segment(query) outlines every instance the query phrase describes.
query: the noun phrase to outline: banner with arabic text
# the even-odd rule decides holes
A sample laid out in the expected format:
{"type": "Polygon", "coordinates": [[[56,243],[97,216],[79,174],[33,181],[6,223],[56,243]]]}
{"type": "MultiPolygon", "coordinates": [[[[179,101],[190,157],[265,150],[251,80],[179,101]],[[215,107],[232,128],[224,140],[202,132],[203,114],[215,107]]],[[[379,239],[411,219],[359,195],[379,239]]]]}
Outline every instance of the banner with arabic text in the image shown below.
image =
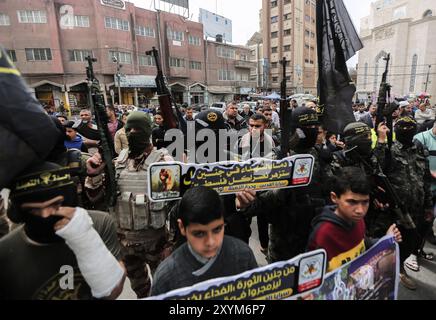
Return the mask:
{"type": "Polygon", "coordinates": [[[149,167],[148,174],[148,194],[151,201],[155,202],[181,199],[186,191],[193,187],[203,186],[212,188],[222,195],[235,194],[246,189],[258,191],[303,187],[310,184],[312,177],[314,162],[313,156],[309,155],[298,155],[280,161],[276,161],[267,159],[255,159],[245,162],[227,162],[211,164],[187,164],[176,162],[155,163],[149,167]]]}

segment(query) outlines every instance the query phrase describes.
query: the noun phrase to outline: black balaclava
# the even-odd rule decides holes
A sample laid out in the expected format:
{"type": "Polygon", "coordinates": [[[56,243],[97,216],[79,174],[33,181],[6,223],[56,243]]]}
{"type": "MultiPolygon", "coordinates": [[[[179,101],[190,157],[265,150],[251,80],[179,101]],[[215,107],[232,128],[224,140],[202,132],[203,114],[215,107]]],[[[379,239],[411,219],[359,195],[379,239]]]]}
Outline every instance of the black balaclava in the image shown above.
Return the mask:
{"type": "Polygon", "coordinates": [[[49,243],[62,242],[63,240],[55,234],[54,225],[63,218],[61,217],[55,217],[43,218],[35,216],[26,210],[21,209],[21,205],[25,203],[39,203],[48,201],[59,196],[63,196],[65,200],[61,203],[63,207],[77,207],[77,201],[76,186],[71,178],[69,169],[63,168],[56,164],[47,162],[35,166],[28,170],[15,180],[11,188],[11,208],[8,215],[12,222],[17,223],[24,223],[25,232],[29,238],[39,243],[49,243]]]}
{"type": "Polygon", "coordinates": [[[364,158],[369,158],[372,153],[372,135],[371,130],[368,125],[360,122],[356,122],[348,125],[344,130],[344,138],[346,146],[346,150],[350,150],[356,147],[356,151],[364,158]]]}
{"type": "Polygon", "coordinates": [[[141,112],[132,112],[128,118],[125,127],[126,132],[129,145],[130,156],[134,158],[141,156],[145,152],[147,148],[150,144],[150,139],[152,131],[151,126],[151,122],[149,118],[145,113],[141,112]],[[130,131],[135,128],[135,132],[130,131]]]}
{"type": "Polygon", "coordinates": [[[401,143],[406,146],[412,146],[414,138],[417,133],[417,127],[418,127],[417,123],[413,118],[409,117],[401,117],[397,122],[395,126],[396,139],[401,143]]]}
{"type": "Polygon", "coordinates": [[[291,129],[291,139],[290,143],[293,150],[307,150],[314,147],[317,139],[319,126],[320,124],[318,115],[316,111],[305,107],[299,107],[292,112],[291,129]]]}

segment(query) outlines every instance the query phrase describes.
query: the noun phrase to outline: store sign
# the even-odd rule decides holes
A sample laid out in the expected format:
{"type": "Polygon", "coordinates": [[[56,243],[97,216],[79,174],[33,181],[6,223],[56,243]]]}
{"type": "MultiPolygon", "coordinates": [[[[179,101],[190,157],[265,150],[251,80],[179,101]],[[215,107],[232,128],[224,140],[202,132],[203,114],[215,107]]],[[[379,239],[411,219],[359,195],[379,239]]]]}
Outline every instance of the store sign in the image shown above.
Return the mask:
{"type": "Polygon", "coordinates": [[[119,9],[125,10],[126,7],[125,2],[126,1],[120,0],[101,0],[101,4],[107,6],[108,6],[119,9]]]}
{"type": "MultiPolygon", "coordinates": [[[[151,76],[137,75],[124,75],[120,77],[120,87],[125,88],[156,88],[156,86],[155,77],[151,76]]],[[[116,74],[114,78],[116,87],[118,87],[118,76],[117,78],[116,74]]]]}

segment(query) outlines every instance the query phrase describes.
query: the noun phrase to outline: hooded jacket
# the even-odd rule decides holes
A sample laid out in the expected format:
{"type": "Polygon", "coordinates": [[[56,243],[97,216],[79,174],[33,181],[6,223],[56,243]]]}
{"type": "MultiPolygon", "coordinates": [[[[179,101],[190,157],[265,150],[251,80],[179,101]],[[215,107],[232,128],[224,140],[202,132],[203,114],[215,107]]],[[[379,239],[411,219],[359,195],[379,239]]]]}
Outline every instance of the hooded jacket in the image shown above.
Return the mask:
{"type": "Polygon", "coordinates": [[[363,219],[357,223],[352,223],[347,221],[335,214],[336,206],[326,206],[322,214],[313,220],[312,225],[313,230],[308,242],[308,251],[313,251],[319,249],[323,249],[327,251],[328,269],[328,273],[350,262],[358,257],[366,251],[365,236],[366,227],[363,219]]]}

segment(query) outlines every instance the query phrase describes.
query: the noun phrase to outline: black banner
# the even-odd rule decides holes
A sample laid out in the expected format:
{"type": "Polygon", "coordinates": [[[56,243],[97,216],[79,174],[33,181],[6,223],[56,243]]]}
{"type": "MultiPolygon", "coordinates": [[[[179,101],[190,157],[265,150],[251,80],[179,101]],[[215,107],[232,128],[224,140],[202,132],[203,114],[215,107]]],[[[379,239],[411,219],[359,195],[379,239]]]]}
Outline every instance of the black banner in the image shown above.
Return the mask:
{"type": "Polygon", "coordinates": [[[357,51],[364,48],[355,29],[347,10],[342,0],[317,0],[317,33],[318,49],[319,79],[318,88],[320,100],[320,105],[324,107],[323,124],[326,130],[341,134],[346,125],[355,121],[352,108],[352,101],[356,88],[351,79],[348,72],[346,61],[353,57],[357,51]]]}

